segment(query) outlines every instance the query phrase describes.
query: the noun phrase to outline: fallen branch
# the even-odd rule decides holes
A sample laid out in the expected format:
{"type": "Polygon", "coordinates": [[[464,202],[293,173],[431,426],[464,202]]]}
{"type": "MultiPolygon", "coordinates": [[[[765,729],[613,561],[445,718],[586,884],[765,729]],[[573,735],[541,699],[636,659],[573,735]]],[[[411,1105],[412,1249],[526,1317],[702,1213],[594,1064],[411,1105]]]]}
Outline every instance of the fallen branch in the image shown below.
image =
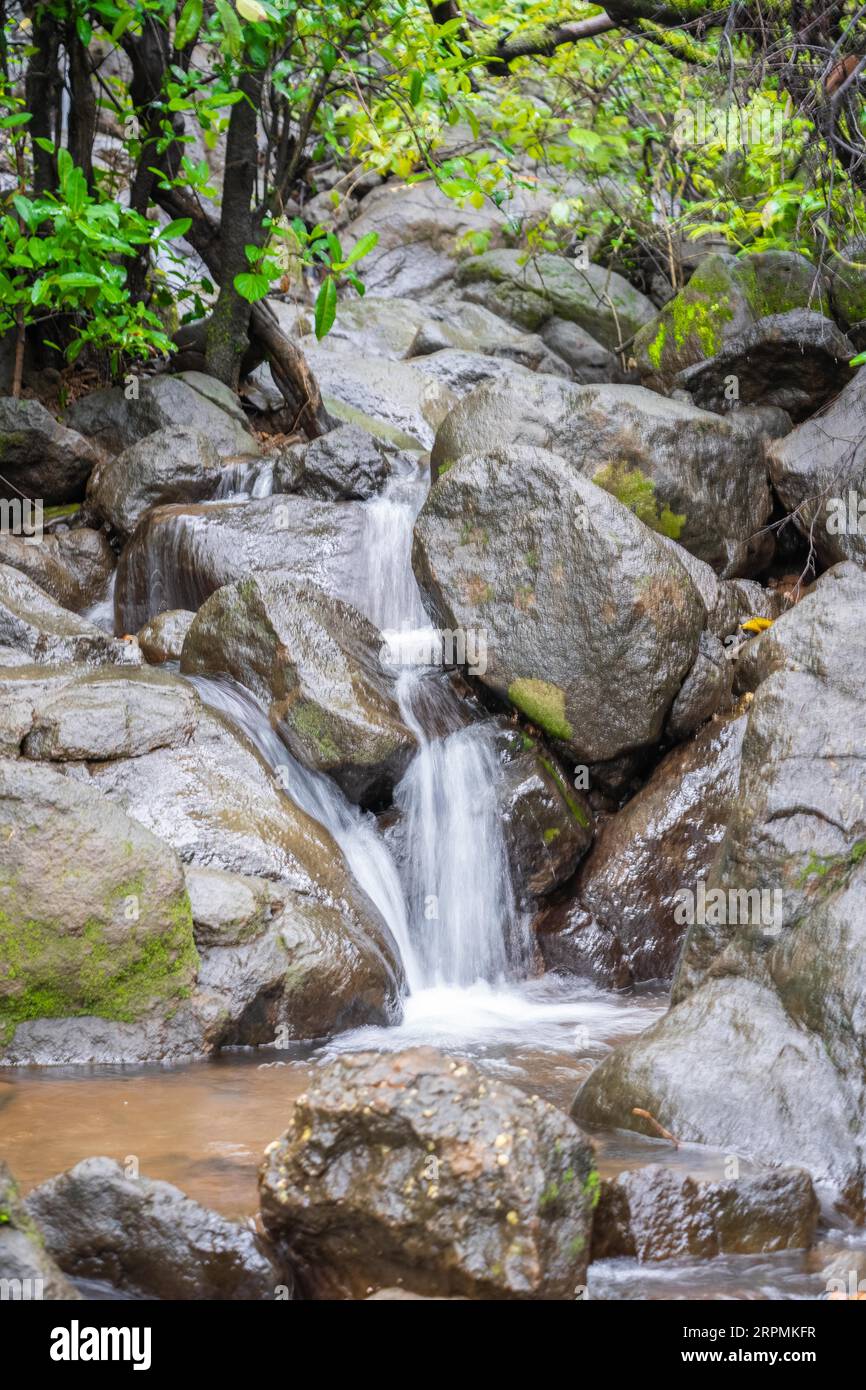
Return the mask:
{"type": "Polygon", "coordinates": [[[642,1108],[633,1108],[632,1115],[643,1118],[654,1128],[659,1135],[672,1143],[675,1148],[679,1148],[680,1144],[676,1137],[663,1127],[654,1117],[650,1112],[642,1108]]]}

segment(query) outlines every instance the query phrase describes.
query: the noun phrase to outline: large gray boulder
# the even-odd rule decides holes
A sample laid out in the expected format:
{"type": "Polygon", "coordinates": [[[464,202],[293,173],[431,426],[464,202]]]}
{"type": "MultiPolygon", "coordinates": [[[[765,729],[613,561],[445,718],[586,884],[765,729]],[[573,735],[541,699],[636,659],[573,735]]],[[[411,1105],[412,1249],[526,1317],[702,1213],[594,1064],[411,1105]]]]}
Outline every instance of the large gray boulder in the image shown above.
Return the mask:
{"type": "Polygon", "coordinates": [[[372,1288],[400,1286],[423,1295],[462,1295],[484,1299],[571,1300],[585,1281],[592,1209],[598,1185],[589,1144],[569,1119],[551,1105],[427,1047],[394,1055],[365,1053],[339,1058],[320,1070],[295,1105],[287,1132],[267,1148],[260,1175],[261,1212],[266,1231],[287,1251],[310,1287],[322,1296],[365,1297],[372,1288]]]}
{"type": "Polygon", "coordinates": [[[263,1239],[247,1224],[234,1222],[198,1204],[169,1183],[126,1174],[121,1164],[106,1157],[89,1158],[35,1188],[26,1199],[26,1210],[42,1232],[47,1252],[66,1274],[78,1279],[97,1281],[132,1297],[165,1300],[266,1300],[290,1296],[292,1279],[263,1239]]]}
{"type": "Polygon", "coordinates": [[[219,452],[209,436],[185,425],[172,425],[155,431],[117,455],[105,459],[91,474],[87,492],[88,509],[124,540],[130,535],[145,512],[156,505],[179,502],[195,502],[214,496],[220,483],[222,462],[219,452]]]}
{"type": "Polygon", "coordinates": [[[674,539],[725,577],[744,575],[761,568],[772,551],[772,536],[759,534],[771,512],[762,419],[747,411],[724,418],[632,385],[577,386],[538,374],[520,380],[483,386],[456,405],[440,427],[432,454],[433,476],[469,453],[524,444],[558,453],[584,475],[628,505],[645,524],[674,539]]]}
{"type": "Polygon", "coordinates": [[[201,606],[185,638],[181,661],[182,672],[197,675],[228,674],[254,694],[269,714],[272,724],[295,757],[310,769],[329,773],[352,800],[377,801],[386,796],[403,773],[416,744],[396,708],[393,680],[384,673],[380,660],[381,633],[356,609],[311,584],[298,584],[284,576],[262,574],[219,589],[201,606]]]}
{"type": "Polygon", "coordinates": [[[26,662],[53,663],[68,662],[138,664],[141,658],[136,644],[116,640],[87,620],[63,608],[25,574],[4,564],[0,564],[0,646],[18,653],[26,662]]]}
{"type": "Polygon", "coordinates": [[[676,977],[671,1011],[645,1034],[615,1050],[587,1080],[575,1101],[575,1114],[599,1124],[641,1129],[634,1107],[645,1109],[679,1138],[732,1149],[772,1163],[796,1162],[836,1189],[843,1206],[861,1218],[866,1208],[866,1056],[864,1052],[866,971],[866,790],[860,744],[864,716],[862,616],[866,576],[850,564],[827,573],[807,596],[754,642],[760,650],[751,665],[761,679],[748,707],[739,788],[715,865],[706,879],[704,911],[694,911],[676,977]]]}
{"type": "Polygon", "coordinates": [[[793,515],[794,524],[815,549],[824,566],[848,559],[866,568],[866,368],[861,368],[853,379],[820,416],[803,423],[787,437],[777,440],[769,449],[770,477],[783,508],[793,515]]]}
{"type": "Polygon", "coordinates": [[[83,527],[45,532],[36,544],[8,532],[0,532],[0,563],[18,569],[64,608],[79,612],[97,602],[104,594],[115,566],[115,557],[103,532],[83,527]]]}
{"type": "Polygon", "coordinates": [[[33,499],[41,499],[46,506],[59,505],[77,501],[83,497],[88,476],[100,457],[100,451],[79,433],[60,424],[39,401],[0,396],[0,496],[13,500],[22,494],[33,499]]]}
{"type": "Polygon", "coordinates": [[[711,721],[693,740],[670,751],[655,769],[645,786],[617,813],[602,823],[587,857],[581,865],[572,895],[537,914],[534,925],[547,967],[566,973],[598,975],[599,934],[608,938],[601,978],[608,985],[672,978],[687,927],[677,920],[677,894],[683,885],[707,876],[717,855],[738,788],[745,715],[711,721]]]}
{"type": "Polygon", "coordinates": [[[237,397],[219,381],[200,372],[191,371],[175,375],[160,375],[138,381],[136,394],[128,397],[123,386],[101,389],[79,399],[66,411],[66,422],[110,453],[119,453],[155,431],[180,425],[208,437],[222,458],[261,454],[261,449],[251,432],[237,397]]]}
{"type": "Polygon", "coordinates": [[[655,306],[618,273],[593,264],[581,269],[573,261],[547,252],[529,256],[520,250],[500,249],[486,252],[461,262],[456,278],[465,297],[529,331],[537,331],[554,317],[579,325],[606,348],[616,349],[656,316],[655,306]]]}
{"type": "Polygon", "coordinates": [[[434,485],[416,523],[413,562],[417,579],[441,627],[487,634],[486,670],[475,677],[581,762],[603,761],[657,741],[669,709],[695,659],[707,613],[697,591],[672,550],[610,494],[595,486],[555,454],[525,446],[463,456],[434,485]]]}
{"type": "Polygon", "coordinates": [[[352,600],[365,515],[362,504],[325,502],[306,497],[277,495],[240,502],[218,502],[203,506],[169,506],[156,508],[145,516],[122,554],[118,569],[115,602],[118,625],[123,632],[137,632],[149,619],[162,612],[183,608],[195,612],[217,588],[255,573],[280,571],[297,581],[314,581],[329,592],[352,600]]]}
{"type": "Polygon", "coordinates": [[[189,995],[197,967],[189,902],[179,858],[172,849],[96,791],[46,765],[4,759],[0,761],[0,851],[2,934],[0,945],[0,1057],[13,1042],[17,1029],[31,1020],[91,1016],[130,1024],[153,1015],[168,1016],[189,995]]]}

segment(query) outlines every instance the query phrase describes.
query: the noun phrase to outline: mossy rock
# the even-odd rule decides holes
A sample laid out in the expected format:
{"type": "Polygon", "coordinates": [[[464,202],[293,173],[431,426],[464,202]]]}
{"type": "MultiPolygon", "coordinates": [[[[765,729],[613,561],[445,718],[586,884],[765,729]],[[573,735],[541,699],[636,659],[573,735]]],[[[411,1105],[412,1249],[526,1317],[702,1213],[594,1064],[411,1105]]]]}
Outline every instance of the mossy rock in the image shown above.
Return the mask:
{"type": "Polygon", "coordinates": [[[762,318],[805,307],[828,316],[830,311],[825,279],[806,258],[790,252],[773,251],[738,257],[723,252],[708,257],[697,269],[686,287],[665,306],[654,320],[637,333],[632,351],[644,379],[663,387],[668,386],[679,371],[718,355],[725,343],[762,318]]]}
{"type": "Polygon", "coordinates": [[[174,851],[90,788],[46,766],[5,760],[0,763],[0,1022],[9,1042],[10,1026],[31,1019],[91,1016],[131,1023],[154,1014],[168,1015],[191,991],[198,963],[193,939],[192,918],[181,865],[174,851]]]}

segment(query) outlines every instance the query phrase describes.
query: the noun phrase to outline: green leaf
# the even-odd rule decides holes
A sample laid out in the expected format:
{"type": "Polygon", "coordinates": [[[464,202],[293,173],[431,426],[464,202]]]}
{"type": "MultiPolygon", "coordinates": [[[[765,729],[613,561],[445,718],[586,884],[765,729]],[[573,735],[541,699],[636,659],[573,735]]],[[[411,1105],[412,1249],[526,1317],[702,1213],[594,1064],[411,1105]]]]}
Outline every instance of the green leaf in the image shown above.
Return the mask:
{"type": "Polygon", "coordinates": [[[244,37],[240,22],[233,8],[224,0],[216,0],[216,6],[223,28],[229,53],[236,58],[242,54],[244,45],[244,37]]]}
{"type": "Polygon", "coordinates": [[[271,282],[268,276],[262,274],[248,273],[241,273],[234,277],[233,284],[237,292],[248,302],[253,303],[263,298],[268,294],[271,282]]]}
{"type": "Polygon", "coordinates": [[[349,252],[344,262],[344,267],[351,266],[364,257],[375,247],[379,239],[378,232],[371,231],[358,240],[349,252]]]}
{"type": "Polygon", "coordinates": [[[412,75],[410,86],[410,102],[413,107],[417,106],[422,94],[424,79],[422,73],[416,69],[412,75]]]}
{"type": "Polygon", "coordinates": [[[866,364],[866,351],[864,351],[855,356],[854,358],[850,359],[848,365],[851,367],[855,367],[866,364]]]}
{"type": "Polygon", "coordinates": [[[190,228],[192,224],[192,218],[179,218],[171,221],[163,228],[159,232],[156,239],[157,241],[167,240],[176,237],[183,237],[190,228]]]}
{"type": "Polygon", "coordinates": [[[320,341],[325,337],[332,327],[336,318],[337,300],[336,284],[332,277],[328,276],[322,284],[316,300],[314,317],[316,338],[320,341]]]}
{"type": "Polygon", "coordinates": [[[336,49],[330,41],[326,41],[321,50],[321,61],[323,70],[326,75],[329,75],[335,67],[338,60],[338,54],[336,49]]]}
{"type": "Polygon", "coordinates": [[[202,0],[186,0],[177,23],[175,31],[174,46],[177,51],[182,51],[197,35],[202,22],[203,12],[203,5],[202,0]]]}
{"type": "Polygon", "coordinates": [[[4,117],[0,121],[0,128],[6,129],[21,126],[28,123],[32,118],[32,114],[28,112],[21,112],[4,117]]]}
{"type": "Polygon", "coordinates": [[[103,277],[87,272],[77,271],[60,275],[55,282],[62,289],[76,288],[103,287],[103,277]]]}

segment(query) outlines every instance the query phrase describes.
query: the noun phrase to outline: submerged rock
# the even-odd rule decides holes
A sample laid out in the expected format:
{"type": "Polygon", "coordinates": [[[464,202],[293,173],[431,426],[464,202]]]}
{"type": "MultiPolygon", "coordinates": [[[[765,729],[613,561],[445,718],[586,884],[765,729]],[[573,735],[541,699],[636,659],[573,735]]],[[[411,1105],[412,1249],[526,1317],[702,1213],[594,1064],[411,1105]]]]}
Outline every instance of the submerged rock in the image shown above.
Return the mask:
{"type": "Polygon", "coordinates": [[[181,666],[186,674],[207,675],[227,673],[256,696],[291,752],[307,767],[330,774],[352,800],[381,800],[399,779],[415,747],[415,740],[403,723],[394,698],[393,681],[385,675],[379,658],[382,636],[356,609],[312,585],[301,585],[279,575],[260,575],[220,589],[200,607],[184,642],[181,666]]]}
{"type": "Polygon", "coordinates": [[[42,1231],[48,1253],[66,1274],[77,1279],[99,1281],[134,1297],[164,1300],[268,1300],[291,1297],[292,1277],[250,1226],[231,1221],[194,1201],[169,1183],[126,1174],[121,1165],[107,1157],[89,1158],[35,1188],[26,1199],[26,1209],[42,1231]]]}
{"type": "Polygon", "coordinates": [[[631,1257],[643,1261],[715,1257],[721,1254],[756,1255],[791,1249],[809,1248],[814,1240],[819,1212],[818,1200],[808,1173],[795,1168],[719,1182],[702,1182],[657,1164],[623,1173],[614,1182],[603,1182],[593,1227],[592,1258],[631,1257]]]}
{"type": "Polygon", "coordinates": [[[93,471],[88,486],[88,508],[122,538],[128,538],[146,511],[156,505],[188,501],[195,502],[214,495],[220,482],[222,463],[220,454],[208,435],[186,426],[174,425],[156,430],[117,455],[106,459],[93,471]]]}
{"type": "Polygon", "coordinates": [[[416,522],[413,561],[416,576],[438,621],[446,628],[487,634],[486,669],[475,676],[497,696],[509,702],[579,762],[601,762],[658,740],[668,711],[696,657],[706,612],[696,589],[671,550],[616,499],[587,480],[557,456],[540,449],[516,448],[461,457],[434,485],[416,522]],[[599,690],[599,672],[610,672],[612,683],[599,690]]]}
{"type": "Polygon", "coordinates": [[[598,1184],[589,1145],[569,1119],[552,1106],[426,1047],[394,1055],[360,1054],[339,1058],[317,1072],[305,1095],[297,1099],[288,1131],[267,1148],[260,1175],[261,1211],[266,1231],[297,1267],[306,1289],[320,1296],[364,1297],[376,1287],[400,1286],[420,1295],[572,1300],[585,1279],[592,1209],[598,1184]]]}
{"type": "Polygon", "coordinates": [[[28,1211],[6,1164],[0,1158],[0,1285],[4,1290],[4,1299],[65,1301],[80,1299],[80,1295],[45,1249],[44,1235],[28,1211]]]}
{"type": "Polygon", "coordinates": [[[100,458],[99,450],[74,430],[60,424],[39,401],[3,396],[0,400],[0,489],[4,497],[15,499],[21,495],[40,500],[47,506],[66,504],[83,498],[88,476],[100,458]]]}

